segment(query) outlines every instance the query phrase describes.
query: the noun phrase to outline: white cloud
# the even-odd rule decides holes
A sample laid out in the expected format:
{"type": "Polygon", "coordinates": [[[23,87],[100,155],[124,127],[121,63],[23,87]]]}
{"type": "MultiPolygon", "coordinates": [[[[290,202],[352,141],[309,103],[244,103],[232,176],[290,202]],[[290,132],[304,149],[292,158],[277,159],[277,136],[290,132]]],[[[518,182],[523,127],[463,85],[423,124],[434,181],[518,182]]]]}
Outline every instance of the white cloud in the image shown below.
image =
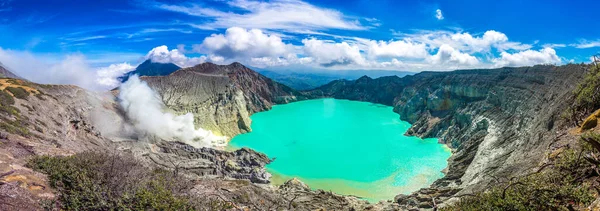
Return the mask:
{"type": "Polygon", "coordinates": [[[98,84],[108,87],[116,87],[120,85],[120,80],[116,80],[119,79],[117,78],[124,75],[124,74],[129,72],[135,70],[136,67],[131,65],[128,63],[122,63],[118,64],[112,64],[107,67],[98,68],[97,73],[97,78],[96,80],[98,84]]]}
{"type": "Polygon", "coordinates": [[[84,55],[80,54],[73,54],[67,55],[59,59],[36,55],[26,51],[18,51],[0,48],[0,60],[18,75],[34,82],[46,84],[65,84],[76,85],[91,90],[106,90],[115,88],[114,82],[119,75],[116,73],[130,70],[131,66],[127,64],[114,65],[103,68],[96,68],[92,67],[84,55]]]}
{"type": "Polygon", "coordinates": [[[279,36],[267,34],[260,30],[256,29],[247,30],[239,27],[233,27],[226,30],[225,34],[213,34],[203,40],[202,44],[193,47],[196,52],[222,57],[226,59],[239,59],[286,56],[292,52],[294,47],[290,44],[285,44],[279,36]]]}
{"type": "Polygon", "coordinates": [[[378,41],[370,40],[365,43],[368,47],[367,53],[370,58],[396,58],[400,57],[409,58],[425,58],[430,55],[427,50],[427,46],[423,43],[416,43],[409,40],[402,40],[386,42],[387,41],[378,41]]]}
{"type": "Polygon", "coordinates": [[[586,40],[582,40],[578,43],[577,44],[573,44],[569,45],[572,46],[576,48],[582,49],[589,48],[600,47],[600,40],[590,41],[586,40]]]}
{"type": "Polygon", "coordinates": [[[366,69],[419,70],[443,70],[477,68],[494,67],[498,65],[507,65],[548,63],[547,60],[542,60],[530,57],[524,61],[518,61],[517,57],[530,54],[530,45],[509,41],[508,37],[503,33],[492,30],[487,31],[479,36],[474,36],[466,32],[449,32],[445,31],[425,32],[409,35],[405,35],[400,39],[391,41],[371,40],[359,38],[339,37],[340,41],[326,40],[314,38],[303,39],[300,46],[285,42],[276,34],[269,34],[257,29],[248,30],[237,27],[231,27],[223,34],[214,34],[204,39],[202,44],[194,46],[195,52],[206,54],[212,61],[217,60],[226,63],[237,61],[258,67],[298,65],[313,67],[324,67],[332,69],[366,69]],[[503,54],[504,58],[495,58],[494,49],[503,54]],[[509,55],[508,51],[517,53],[509,55]]]}
{"type": "Polygon", "coordinates": [[[425,44],[431,49],[439,48],[443,45],[449,45],[454,48],[464,52],[472,53],[481,52],[490,52],[492,48],[496,48],[500,51],[511,50],[526,50],[532,47],[531,45],[519,43],[520,42],[511,42],[505,34],[494,30],[488,30],[481,36],[474,36],[467,32],[434,31],[424,31],[414,34],[402,34],[396,33],[403,39],[408,39],[425,44]]]}
{"type": "Polygon", "coordinates": [[[561,64],[561,59],[557,55],[555,50],[551,48],[544,48],[538,51],[532,50],[528,50],[515,53],[511,54],[512,53],[502,52],[500,55],[501,57],[493,60],[493,61],[497,67],[510,66],[530,66],[538,64],[561,64]]]}
{"type": "Polygon", "coordinates": [[[567,46],[566,44],[562,44],[548,43],[549,44],[545,44],[541,47],[546,48],[562,48],[567,46]]]}
{"type": "Polygon", "coordinates": [[[162,63],[171,63],[175,64],[180,67],[188,67],[196,65],[204,62],[208,59],[206,56],[194,57],[187,57],[177,49],[169,50],[166,45],[162,45],[154,48],[148,52],[144,58],[149,59],[153,62],[162,63]]]}
{"type": "Polygon", "coordinates": [[[346,42],[337,43],[330,41],[325,41],[312,38],[302,40],[304,52],[304,55],[313,58],[313,61],[317,63],[322,66],[328,67],[350,65],[350,64],[359,65],[366,65],[366,60],[362,55],[358,46],[350,44],[346,42]]]}
{"type": "Polygon", "coordinates": [[[443,64],[463,66],[473,66],[478,64],[480,62],[477,58],[466,53],[463,53],[455,49],[448,45],[442,45],[438,50],[438,52],[429,59],[433,64],[443,64]]]}
{"type": "Polygon", "coordinates": [[[441,10],[439,8],[438,10],[437,8],[435,16],[437,18],[435,19],[442,20],[444,19],[444,17],[441,10]]]}
{"type": "Polygon", "coordinates": [[[93,36],[89,36],[73,38],[64,38],[64,40],[72,42],[79,42],[92,40],[103,39],[107,38],[107,36],[103,35],[95,35],[93,36]]]}
{"type": "Polygon", "coordinates": [[[125,32],[126,36],[120,36],[120,34],[119,33],[117,37],[118,37],[126,39],[130,39],[134,37],[143,36],[149,34],[157,33],[170,32],[177,32],[185,34],[190,34],[194,31],[184,29],[176,28],[146,28],[139,31],[132,33],[126,33],[125,32]]]}
{"type": "Polygon", "coordinates": [[[225,12],[210,8],[206,8],[196,4],[175,5],[163,4],[154,5],[160,9],[182,13],[193,16],[204,17],[212,19],[206,23],[198,24],[192,24],[193,27],[204,29],[218,29],[234,27],[234,26],[248,28],[287,30],[314,30],[331,29],[362,30],[366,28],[357,21],[350,18],[335,10],[323,8],[298,0],[275,0],[266,2],[249,0],[237,0],[226,2],[232,7],[241,12],[238,13],[230,12],[225,12]]]}

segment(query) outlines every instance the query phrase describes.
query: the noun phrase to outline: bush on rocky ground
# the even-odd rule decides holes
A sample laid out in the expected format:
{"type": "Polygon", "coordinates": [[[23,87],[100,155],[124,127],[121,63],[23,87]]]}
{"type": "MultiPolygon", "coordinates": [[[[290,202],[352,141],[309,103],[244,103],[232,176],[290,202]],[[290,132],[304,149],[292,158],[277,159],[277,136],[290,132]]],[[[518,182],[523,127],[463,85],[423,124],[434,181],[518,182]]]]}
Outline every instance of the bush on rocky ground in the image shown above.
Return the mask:
{"type": "Polygon", "coordinates": [[[589,69],[583,80],[579,83],[573,93],[574,97],[573,103],[569,109],[566,114],[570,121],[574,123],[578,126],[581,122],[584,119],[590,114],[596,110],[600,108],[600,67],[593,65],[588,65],[587,68],[589,69]]]}
{"type": "Polygon", "coordinates": [[[186,179],[170,171],[158,169],[148,169],[137,162],[131,157],[121,155],[86,152],[67,157],[60,157],[38,156],[31,159],[28,163],[28,167],[48,175],[50,186],[56,189],[58,197],[56,202],[44,205],[48,208],[63,210],[193,210],[197,208],[193,202],[186,194],[193,185],[186,179]]]}
{"type": "Polygon", "coordinates": [[[30,93],[24,89],[20,87],[10,87],[10,86],[5,89],[9,91],[17,98],[22,99],[27,99],[30,93]]]}
{"type": "Polygon", "coordinates": [[[490,188],[483,192],[463,196],[459,201],[451,206],[445,208],[442,210],[572,210],[584,208],[590,204],[595,198],[593,189],[600,167],[600,156],[596,156],[600,151],[600,135],[594,134],[582,135],[582,139],[581,149],[567,149],[561,152],[551,163],[541,166],[539,170],[530,174],[524,176],[507,179],[500,179],[496,178],[496,182],[492,184],[490,188]]]}

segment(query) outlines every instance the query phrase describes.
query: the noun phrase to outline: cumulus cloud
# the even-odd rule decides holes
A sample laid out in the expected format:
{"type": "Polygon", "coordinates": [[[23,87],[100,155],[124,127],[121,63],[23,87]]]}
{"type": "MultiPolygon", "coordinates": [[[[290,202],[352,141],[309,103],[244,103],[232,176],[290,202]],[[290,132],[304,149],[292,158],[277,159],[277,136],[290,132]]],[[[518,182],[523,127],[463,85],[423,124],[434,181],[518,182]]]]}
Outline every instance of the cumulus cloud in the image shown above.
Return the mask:
{"type": "Polygon", "coordinates": [[[200,5],[190,3],[177,5],[173,4],[156,4],[155,7],[160,9],[182,13],[188,15],[209,18],[208,22],[200,24],[193,24],[192,26],[202,29],[219,29],[237,26],[238,27],[263,29],[292,30],[300,32],[327,29],[366,30],[358,21],[346,16],[340,12],[335,10],[323,8],[298,0],[282,0],[266,1],[240,0],[235,0],[226,2],[238,12],[224,11],[204,7],[200,5]]]}
{"type": "Polygon", "coordinates": [[[256,29],[247,30],[239,27],[233,27],[226,30],[225,34],[213,34],[203,40],[202,44],[194,46],[194,51],[201,53],[223,57],[226,59],[245,58],[275,57],[284,56],[292,52],[294,47],[290,44],[285,44],[279,36],[267,34],[260,30],[256,29]]]}
{"type": "Polygon", "coordinates": [[[437,9],[435,13],[435,15],[436,19],[441,20],[445,19],[444,18],[444,17],[441,10],[439,9],[437,9]]]}
{"type": "MultiPolygon", "coordinates": [[[[467,32],[433,31],[422,31],[410,34],[395,33],[398,37],[394,40],[387,41],[338,36],[333,40],[321,39],[314,37],[303,39],[300,44],[294,44],[283,39],[286,35],[275,32],[268,32],[258,29],[247,29],[239,27],[232,27],[221,33],[216,33],[204,38],[201,43],[193,46],[193,52],[202,54],[202,56],[192,58],[185,55],[185,47],[181,45],[176,49],[170,50],[165,46],[156,47],[149,52],[146,57],[156,62],[166,63],[171,62],[183,67],[191,66],[207,61],[223,64],[236,61],[257,67],[263,67],[298,65],[313,67],[324,67],[332,69],[360,69],[423,70],[441,70],[494,67],[501,65],[532,64],[538,62],[548,63],[547,61],[533,58],[526,60],[529,62],[518,62],[514,57],[531,54],[531,45],[509,40],[506,34],[493,30],[489,30],[480,34],[474,34],[467,32]]],[[[333,36],[328,34],[318,33],[322,36],[333,36]]]]}
{"type": "Polygon", "coordinates": [[[448,45],[442,45],[438,50],[438,51],[435,55],[431,56],[430,61],[435,64],[450,64],[464,66],[472,65],[476,65],[480,62],[477,58],[466,53],[463,53],[455,49],[448,45]]]}
{"type": "Polygon", "coordinates": [[[532,47],[531,45],[519,43],[520,42],[511,42],[505,34],[494,30],[488,30],[480,36],[473,36],[471,33],[465,32],[435,31],[425,31],[414,34],[396,34],[405,39],[410,39],[416,42],[426,44],[429,48],[433,49],[441,47],[443,45],[449,45],[454,48],[464,52],[472,53],[483,52],[490,52],[494,47],[500,51],[511,50],[526,50],[532,47]]]}
{"type": "Polygon", "coordinates": [[[222,147],[226,145],[226,137],[218,136],[207,130],[200,128],[196,129],[194,125],[194,116],[190,113],[178,116],[164,111],[165,107],[156,93],[148,86],[146,82],[141,81],[136,74],[119,87],[120,92],[118,97],[121,106],[132,123],[137,132],[143,136],[152,135],[168,141],[181,141],[197,148],[204,147],[222,147]]]}
{"type": "Polygon", "coordinates": [[[171,63],[175,64],[180,67],[188,67],[196,65],[204,62],[208,59],[206,56],[194,57],[188,57],[184,54],[179,51],[181,50],[175,49],[169,50],[166,45],[162,45],[154,48],[148,52],[145,58],[157,63],[171,63]]]}
{"type": "Polygon", "coordinates": [[[134,69],[128,64],[119,64],[101,68],[92,67],[89,62],[83,54],[74,54],[68,55],[62,58],[51,58],[43,56],[39,56],[26,51],[19,51],[4,49],[0,48],[0,61],[12,70],[19,76],[37,83],[50,84],[65,84],[76,85],[91,90],[107,90],[116,87],[115,82],[120,73],[134,69]]]}
{"type": "Polygon", "coordinates": [[[427,50],[427,46],[423,43],[416,43],[409,40],[402,40],[386,42],[387,41],[380,41],[370,40],[365,43],[368,47],[367,53],[370,58],[396,58],[400,57],[407,58],[425,58],[430,55],[427,50]]]}
{"type": "Polygon", "coordinates": [[[365,58],[362,55],[358,46],[350,44],[346,42],[337,43],[330,41],[319,40],[314,38],[302,40],[304,53],[305,56],[311,57],[313,61],[325,67],[331,67],[341,65],[347,65],[351,64],[358,65],[362,65],[366,64],[365,58]]]}
{"type": "Polygon", "coordinates": [[[560,64],[562,59],[557,55],[555,50],[547,47],[542,49],[538,51],[532,50],[528,50],[515,53],[512,54],[507,52],[503,52],[500,54],[501,58],[494,59],[495,66],[501,67],[504,66],[530,66],[538,64],[560,64]]]}

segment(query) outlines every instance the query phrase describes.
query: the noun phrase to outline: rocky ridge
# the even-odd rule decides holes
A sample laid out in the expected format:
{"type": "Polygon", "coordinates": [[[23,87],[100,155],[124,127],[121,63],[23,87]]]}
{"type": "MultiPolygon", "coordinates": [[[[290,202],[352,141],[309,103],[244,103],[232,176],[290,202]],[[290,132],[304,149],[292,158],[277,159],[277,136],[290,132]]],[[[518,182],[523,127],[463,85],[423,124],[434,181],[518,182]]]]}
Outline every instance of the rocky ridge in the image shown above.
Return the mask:
{"type": "Polygon", "coordinates": [[[407,208],[433,208],[435,199],[439,203],[455,195],[466,194],[482,189],[495,177],[509,177],[531,171],[543,161],[550,145],[560,137],[565,136],[565,123],[560,114],[566,109],[572,91],[585,73],[585,68],[580,65],[566,65],[564,66],[541,66],[484,70],[463,70],[448,72],[425,72],[403,78],[389,77],[374,79],[364,77],[354,81],[336,81],[307,93],[315,97],[331,97],[379,103],[393,106],[395,112],[400,113],[400,118],[413,124],[406,134],[422,137],[436,137],[454,150],[445,177],[435,182],[432,187],[421,190],[410,196],[399,195],[395,200],[407,208]]]}
{"type": "Polygon", "coordinates": [[[211,63],[204,63],[193,67],[181,69],[167,76],[157,77],[141,77],[149,84],[151,88],[158,92],[165,105],[178,114],[193,113],[195,117],[195,123],[200,127],[211,130],[218,134],[232,137],[241,133],[249,132],[251,121],[249,117],[254,113],[271,109],[272,105],[293,102],[299,100],[306,99],[303,94],[268,78],[238,63],[233,63],[229,65],[218,65],[211,63]]]}

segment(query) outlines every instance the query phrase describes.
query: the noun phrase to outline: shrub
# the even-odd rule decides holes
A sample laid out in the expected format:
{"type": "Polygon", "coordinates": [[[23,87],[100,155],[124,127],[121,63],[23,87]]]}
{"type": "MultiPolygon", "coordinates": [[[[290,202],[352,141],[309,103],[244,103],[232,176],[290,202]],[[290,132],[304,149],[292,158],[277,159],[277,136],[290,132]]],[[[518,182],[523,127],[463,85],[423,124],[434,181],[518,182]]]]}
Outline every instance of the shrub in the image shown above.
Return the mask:
{"type": "Polygon", "coordinates": [[[36,94],[35,97],[36,97],[40,100],[44,101],[45,99],[42,95],[44,94],[36,94]]]}
{"type": "Polygon", "coordinates": [[[13,97],[10,94],[3,90],[0,90],[0,104],[4,106],[7,106],[14,105],[15,102],[13,97]]]}
{"type": "Polygon", "coordinates": [[[582,179],[589,177],[590,163],[584,160],[581,153],[571,149],[562,152],[560,156],[549,169],[542,172],[533,173],[522,177],[512,178],[504,182],[499,182],[489,189],[483,192],[477,193],[471,196],[464,196],[455,204],[449,207],[444,208],[443,210],[572,210],[576,208],[584,207],[590,203],[595,199],[589,184],[582,179]]]}
{"type": "Polygon", "coordinates": [[[30,93],[24,89],[20,87],[7,87],[6,90],[10,91],[16,98],[23,99],[27,99],[30,93]]]}
{"type": "Polygon", "coordinates": [[[148,169],[135,161],[132,157],[117,155],[110,155],[92,152],[86,152],[67,157],[60,157],[38,156],[31,159],[28,163],[28,167],[48,175],[50,186],[58,190],[58,206],[65,210],[195,210],[193,203],[184,195],[191,187],[187,180],[169,171],[148,169]]]}
{"type": "Polygon", "coordinates": [[[574,122],[578,125],[581,120],[594,111],[600,108],[600,68],[591,64],[589,67],[589,72],[585,76],[583,80],[578,84],[576,89],[573,91],[574,101],[570,108],[567,112],[567,116],[574,122]]]}
{"type": "Polygon", "coordinates": [[[23,121],[17,120],[10,120],[3,118],[2,117],[2,122],[0,122],[0,128],[9,133],[18,134],[25,137],[29,136],[30,133],[28,128],[26,127],[27,125],[23,121]]]}

